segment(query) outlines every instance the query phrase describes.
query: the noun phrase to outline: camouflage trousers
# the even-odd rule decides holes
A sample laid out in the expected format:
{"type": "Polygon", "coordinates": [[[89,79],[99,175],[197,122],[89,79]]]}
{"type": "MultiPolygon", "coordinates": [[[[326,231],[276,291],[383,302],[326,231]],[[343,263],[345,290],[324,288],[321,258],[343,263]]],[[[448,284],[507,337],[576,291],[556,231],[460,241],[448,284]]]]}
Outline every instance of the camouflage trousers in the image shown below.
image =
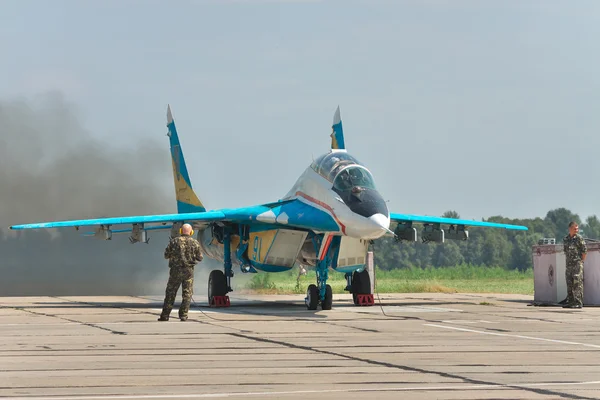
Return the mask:
{"type": "Polygon", "coordinates": [[[170,269],[170,270],[161,317],[168,318],[171,312],[180,284],[182,288],[182,301],[179,310],[179,318],[187,318],[193,292],[193,284],[194,272],[193,268],[185,267],[178,268],[174,267],[170,269]]]}
{"type": "Polygon", "coordinates": [[[577,304],[583,306],[583,262],[576,262],[574,263],[567,263],[565,275],[566,275],[567,292],[567,303],[571,305],[575,305],[577,304]]]}

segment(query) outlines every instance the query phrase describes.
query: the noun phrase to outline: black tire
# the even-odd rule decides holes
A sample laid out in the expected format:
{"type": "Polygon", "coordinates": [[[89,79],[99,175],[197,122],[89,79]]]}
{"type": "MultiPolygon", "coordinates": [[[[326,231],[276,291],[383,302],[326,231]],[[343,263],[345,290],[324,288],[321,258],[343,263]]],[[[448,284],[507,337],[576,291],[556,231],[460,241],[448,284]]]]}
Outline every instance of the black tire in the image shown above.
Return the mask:
{"type": "Polygon", "coordinates": [[[308,286],[307,292],[307,296],[306,305],[308,310],[316,310],[319,302],[319,291],[316,285],[312,284],[308,286]]]}
{"type": "Polygon", "coordinates": [[[210,306],[213,301],[213,296],[223,296],[227,294],[227,283],[226,278],[222,270],[212,270],[209,276],[208,283],[208,301],[210,306]]]}
{"type": "Polygon", "coordinates": [[[332,289],[331,287],[328,283],[326,286],[325,300],[322,303],[322,309],[325,310],[331,310],[332,308],[332,300],[333,302],[332,295],[332,289]]]}
{"type": "Polygon", "coordinates": [[[358,305],[358,294],[370,294],[371,290],[370,289],[370,277],[368,272],[369,271],[365,269],[361,272],[354,272],[352,279],[352,289],[353,301],[355,305],[358,305]]]}

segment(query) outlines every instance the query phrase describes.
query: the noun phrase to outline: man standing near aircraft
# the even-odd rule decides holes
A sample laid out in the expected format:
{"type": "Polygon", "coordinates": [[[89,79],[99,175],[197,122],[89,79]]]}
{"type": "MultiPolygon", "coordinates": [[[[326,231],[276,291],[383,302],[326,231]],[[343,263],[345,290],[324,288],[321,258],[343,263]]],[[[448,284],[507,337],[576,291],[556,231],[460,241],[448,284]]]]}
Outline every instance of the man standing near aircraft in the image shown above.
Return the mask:
{"type": "Polygon", "coordinates": [[[585,241],[578,232],[579,230],[577,222],[569,222],[569,234],[565,236],[563,240],[564,244],[564,251],[566,259],[566,269],[567,299],[567,304],[562,308],[582,308],[583,304],[583,266],[587,253],[587,247],[585,241]]]}
{"type": "Polygon", "coordinates": [[[193,292],[194,266],[203,260],[201,249],[199,242],[193,238],[193,230],[190,224],[184,224],[181,229],[181,236],[172,238],[165,250],[164,255],[165,259],[169,259],[169,268],[170,270],[162,312],[158,321],[168,321],[179,286],[182,285],[182,301],[179,310],[179,317],[181,321],[186,321],[188,317],[188,313],[193,292]]]}

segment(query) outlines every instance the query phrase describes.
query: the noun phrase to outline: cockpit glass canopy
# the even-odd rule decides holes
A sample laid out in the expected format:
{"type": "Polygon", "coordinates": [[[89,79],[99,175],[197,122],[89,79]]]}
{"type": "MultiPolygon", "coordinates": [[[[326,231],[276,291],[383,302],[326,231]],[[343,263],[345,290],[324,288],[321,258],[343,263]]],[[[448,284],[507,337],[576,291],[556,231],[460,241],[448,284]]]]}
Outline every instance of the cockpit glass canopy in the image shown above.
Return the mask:
{"type": "Polygon", "coordinates": [[[373,178],[369,171],[363,167],[359,166],[351,166],[344,169],[335,177],[333,184],[334,188],[343,191],[351,189],[358,186],[359,187],[375,189],[375,186],[373,178]]]}
{"type": "Polygon", "coordinates": [[[323,177],[340,189],[350,184],[350,188],[354,186],[360,186],[370,188],[374,188],[374,181],[372,176],[368,170],[360,165],[360,163],[356,158],[345,152],[329,152],[319,157],[312,163],[311,168],[323,177]]]}

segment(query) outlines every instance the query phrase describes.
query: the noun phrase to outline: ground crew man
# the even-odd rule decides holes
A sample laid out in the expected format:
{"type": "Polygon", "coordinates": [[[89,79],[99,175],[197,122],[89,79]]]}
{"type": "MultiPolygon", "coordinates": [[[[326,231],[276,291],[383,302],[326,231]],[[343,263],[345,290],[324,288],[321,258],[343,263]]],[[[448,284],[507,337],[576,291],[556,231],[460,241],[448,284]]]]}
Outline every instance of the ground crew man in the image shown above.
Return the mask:
{"type": "Polygon", "coordinates": [[[566,274],[567,294],[567,302],[562,308],[583,308],[583,266],[587,253],[587,247],[585,241],[578,233],[579,229],[578,224],[574,222],[569,222],[569,234],[565,236],[563,240],[564,244],[564,251],[566,259],[566,274]]]}
{"type": "Polygon", "coordinates": [[[188,313],[193,292],[194,266],[203,260],[201,249],[199,242],[193,238],[193,231],[191,225],[185,223],[181,229],[181,236],[172,238],[165,250],[164,257],[170,261],[168,265],[170,270],[162,312],[158,320],[161,321],[168,321],[175,299],[178,290],[180,285],[182,286],[182,301],[179,310],[179,317],[181,321],[186,321],[188,317],[188,313]]]}

